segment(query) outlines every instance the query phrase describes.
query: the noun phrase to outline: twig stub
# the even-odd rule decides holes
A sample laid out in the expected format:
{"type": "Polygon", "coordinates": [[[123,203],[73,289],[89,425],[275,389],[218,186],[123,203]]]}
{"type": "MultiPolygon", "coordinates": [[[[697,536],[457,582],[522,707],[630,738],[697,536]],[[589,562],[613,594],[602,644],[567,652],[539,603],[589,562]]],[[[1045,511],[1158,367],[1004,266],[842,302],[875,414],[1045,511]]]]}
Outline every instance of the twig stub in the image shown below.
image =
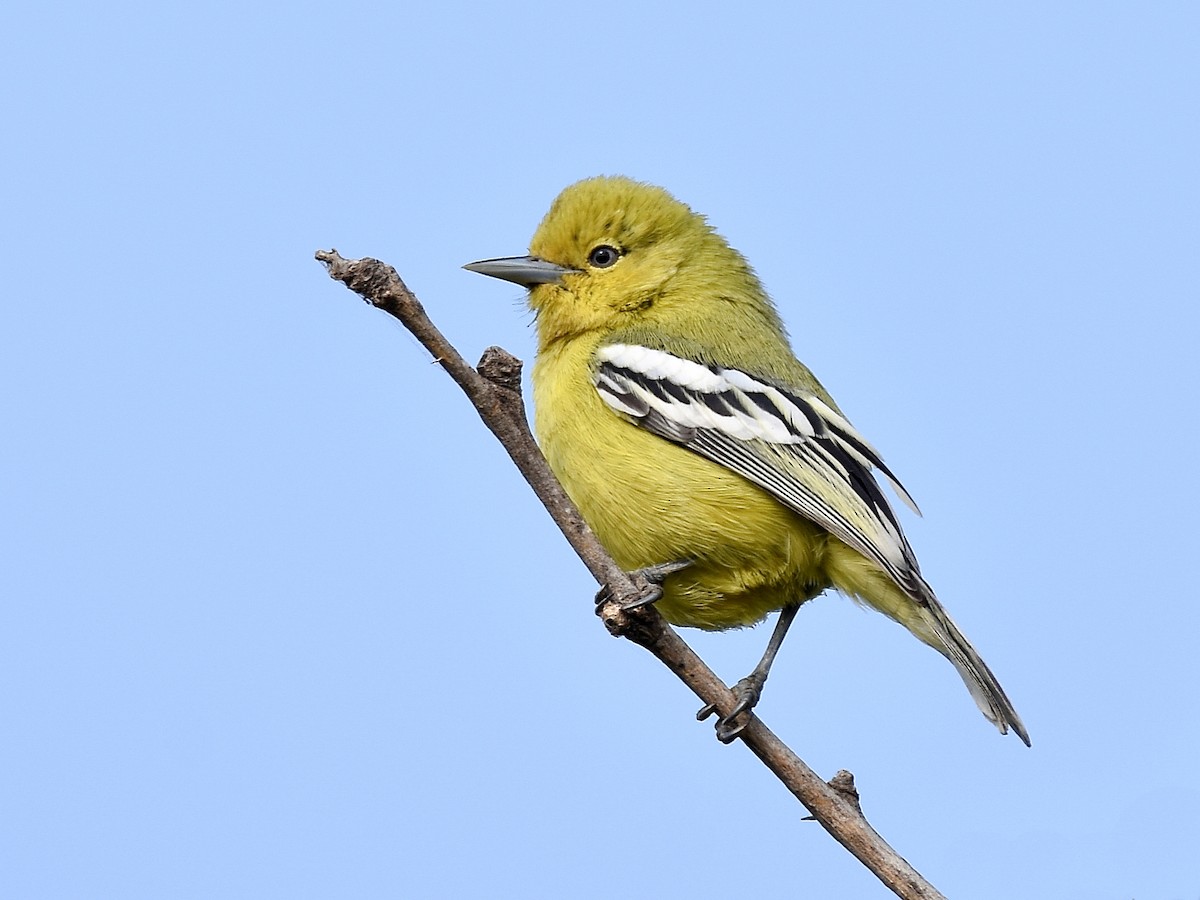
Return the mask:
{"type": "Polygon", "coordinates": [[[477,366],[477,370],[482,377],[495,384],[519,394],[521,389],[521,377],[523,362],[519,359],[498,346],[491,346],[485,350],[477,366]]]}

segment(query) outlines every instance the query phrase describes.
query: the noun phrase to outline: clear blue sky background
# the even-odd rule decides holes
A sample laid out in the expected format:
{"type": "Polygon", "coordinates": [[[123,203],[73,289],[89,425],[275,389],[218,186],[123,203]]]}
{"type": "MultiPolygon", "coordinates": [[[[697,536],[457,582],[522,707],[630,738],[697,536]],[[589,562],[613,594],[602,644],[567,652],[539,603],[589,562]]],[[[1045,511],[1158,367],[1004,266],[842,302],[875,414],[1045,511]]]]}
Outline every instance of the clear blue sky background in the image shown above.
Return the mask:
{"type": "MultiPolygon", "coordinates": [[[[610,639],[591,613],[592,582],[463,398],[402,327],[329,280],[311,254],[326,247],[391,261],[469,359],[493,343],[531,359],[534,341],[519,289],[459,269],[473,258],[520,253],[554,194],[581,176],[618,172],[668,186],[749,256],[778,302],[798,350],[915,493],[926,518],[906,520],[926,574],[1011,693],[1034,738],[1031,751],[983,721],[950,666],[895,625],[831,596],[804,609],[760,707],[764,719],[824,776],[852,769],[872,823],[947,895],[966,898],[1196,898],[1200,893],[1196,444],[1200,281],[1200,11],[1191,3],[836,4],[369,5],[21,4],[8,11],[0,43],[4,276],[0,414],[0,895],[13,898],[886,896],[876,881],[825,834],[741,746],[723,747],[692,716],[698,702],[642,650],[610,639]]],[[[750,668],[768,635],[762,628],[728,635],[685,634],[730,682],[750,668]]]]}

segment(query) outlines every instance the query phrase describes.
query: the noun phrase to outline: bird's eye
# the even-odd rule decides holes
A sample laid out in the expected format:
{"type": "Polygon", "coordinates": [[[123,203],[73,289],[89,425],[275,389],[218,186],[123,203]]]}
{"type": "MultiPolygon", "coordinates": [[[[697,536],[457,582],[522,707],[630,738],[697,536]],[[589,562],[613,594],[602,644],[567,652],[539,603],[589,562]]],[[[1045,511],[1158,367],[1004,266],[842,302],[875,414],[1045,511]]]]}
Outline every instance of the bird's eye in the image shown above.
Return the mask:
{"type": "Polygon", "coordinates": [[[601,245],[594,248],[590,253],[588,257],[588,261],[590,265],[596,268],[605,268],[610,267],[615,264],[621,255],[619,250],[609,245],[601,245]]]}

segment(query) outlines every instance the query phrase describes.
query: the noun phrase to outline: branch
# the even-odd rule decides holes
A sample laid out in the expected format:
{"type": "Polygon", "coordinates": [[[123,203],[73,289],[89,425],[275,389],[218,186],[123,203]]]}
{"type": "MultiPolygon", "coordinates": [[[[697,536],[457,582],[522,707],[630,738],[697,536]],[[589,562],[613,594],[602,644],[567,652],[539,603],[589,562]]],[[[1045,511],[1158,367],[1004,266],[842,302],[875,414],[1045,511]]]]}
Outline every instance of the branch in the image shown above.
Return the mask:
{"type": "MultiPolygon", "coordinates": [[[[683,681],[705,704],[712,704],[723,717],[731,711],[736,701],[727,687],[650,605],[626,611],[620,607],[639,598],[646,585],[637,583],[610,558],[550,470],[529,428],[520,391],[521,362],[496,346],[485,351],[477,370],[471,367],[430,321],[421,305],[392,267],[374,259],[346,260],[333,250],[316,252],[316,259],[326,265],[330,276],[362,296],[369,303],[399,319],[432,354],[473,403],[486,426],[494,433],[595,579],[608,589],[610,599],[597,610],[609,631],[644,646],[683,681]]],[[[941,900],[945,898],[882,839],[861,814],[852,774],[841,771],[828,785],[754,715],[738,736],[810,812],[812,817],[898,896],[910,900],[941,900]]]]}

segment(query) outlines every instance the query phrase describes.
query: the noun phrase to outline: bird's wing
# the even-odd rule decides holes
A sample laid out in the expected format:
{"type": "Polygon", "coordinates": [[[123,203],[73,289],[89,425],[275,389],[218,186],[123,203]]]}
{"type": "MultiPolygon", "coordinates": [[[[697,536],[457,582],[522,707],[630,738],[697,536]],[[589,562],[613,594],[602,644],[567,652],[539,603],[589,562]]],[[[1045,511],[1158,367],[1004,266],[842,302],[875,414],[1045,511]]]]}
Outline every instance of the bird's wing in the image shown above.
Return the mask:
{"type": "Polygon", "coordinates": [[[919,514],[915,503],[878,454],[845,418],[814,394],[785,387],[735,369],[706,365],[646,346],[616,343],[599,348],[593,382],[607,406],[657,435],[678,444],[745,477],[775,496],[779,501],[878,563],[903,590],[914,598],[923,598],[928,588],[921,576],[913,553],[888,502],[875,479],[873,469],[883,474],[903,501],[919,514]]]}

